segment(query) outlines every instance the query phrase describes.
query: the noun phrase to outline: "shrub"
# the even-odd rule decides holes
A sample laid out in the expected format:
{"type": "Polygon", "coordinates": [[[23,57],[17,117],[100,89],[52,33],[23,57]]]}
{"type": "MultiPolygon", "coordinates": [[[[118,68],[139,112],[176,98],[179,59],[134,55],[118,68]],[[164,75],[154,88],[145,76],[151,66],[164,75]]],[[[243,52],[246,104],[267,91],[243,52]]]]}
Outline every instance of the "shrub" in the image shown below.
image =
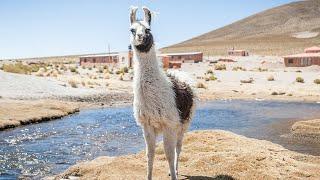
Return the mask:
{"type": "Polygon", "coordinates": [[[3,66],[4,65],[0,66],[0,70],[3,70],[3,66]]]}
{"type": "Polygon", "coordinates": [[[275,92],[275,91],[270,94],[272,95],[278,95],[278,92],[275,92]]]}
{"type": "Polygon", "coordinates": [[[120,81],[123,81],[123,74],[121,74],[119,78],[120,81]]]}
{"type": "Polygon", "coordinates": [[[238,66],[237,67],[233,67],[232,71],[236,71],[241,70],[242,71],[246,71],[246,69],[242,67],[238,66]]]}
{"type": "Polygon", "coordinates": [[[78,70],[74,67],[70,67],[70,72],[76,73],[77,71],[78,70]]]}
{"type": "Polygon", "coordinates": [[[259,72],[263,72],[268,71],[268,69],[259,67],[258,70],[259,72]]]}
{"type": "Polygon", "coordinates": [[[207,69],[207,74],[213,74],[213,72],[210,68],[208,71],[207,69]]]}
{"type": "Polygon", "coordinates": [[[77,82],[73,80],[69,80],[68,83],[69,83],[71,87],[76,88],[77,88],[77,82]]]}
{"type": "Polygon", "coordinates": [[[224,64],[216,64],[214,67],[215,70],[226,70],[226,65],[224,64]]]}
{"type": "Polygon", "coordinates": [[[216,78],[214,74],[212,74],[209,76],[209,80],[213,81],[217,80],[217,76],[216,78]]]}
{"type": "Polygon", "coordinates": [[[90,67],[87,69],[92,70],[92,67],[90,67]]]}
{"type": "Polygon", "coordinates": [[[297,77],[296,80],[296,82],[300,83],[304,83],[304,79],[301,77],[297,77]]]}
{"type": "Polygon", "coordinates": [[[196,85],[197,88],[204,88],[205,90],[206,87],[202,82],[198,82],[196,85]]]}
{"type": "Polygon", "coordinates": [[[314,82],[316,84],[320,84],[320,79],[315,79],[314,82]]]}
{"type": "Polygon", "coordinates": [[[129,70],[128,67],[124,67],[120,69],[122,70],[121,71],[124,73],[128,73],[129,70]]]}
{"type": "Polygon", "coordinates": [[[274,77],[272,75],[268,77],[267,80],[270,81],[274,81],[274,77]]]}
{"type": "Polygon", "coordinates": [[[25,65],[20,62],[19,63],[11,64],[4,64],[2,67],[3,71],[8,72],[22,74],[30,74],[32,72],[36,72],[38,71],[40,67],[37,65],[25,65]]]}

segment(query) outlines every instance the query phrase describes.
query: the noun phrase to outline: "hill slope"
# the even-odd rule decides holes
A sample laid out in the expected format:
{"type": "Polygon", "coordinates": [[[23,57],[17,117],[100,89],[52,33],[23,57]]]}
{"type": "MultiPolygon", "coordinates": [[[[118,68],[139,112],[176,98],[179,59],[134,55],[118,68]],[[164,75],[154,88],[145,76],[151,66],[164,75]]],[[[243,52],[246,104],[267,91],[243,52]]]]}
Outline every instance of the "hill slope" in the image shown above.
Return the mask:
{"type": "Polygon", "coordinates": [[[303,1],[295,2],[270,9],[251,16],[226,26],[191,39],[162,49],[163,52],[199,50],[204,52],[207,54],[225,54],[227,50],[233,47],[241,49],[246,49],[255,54],[276,55],[282,55],[290,53],[301,52],[305,47],[320,44],[320,0],[311,0],[309,1],[303,1]]]}

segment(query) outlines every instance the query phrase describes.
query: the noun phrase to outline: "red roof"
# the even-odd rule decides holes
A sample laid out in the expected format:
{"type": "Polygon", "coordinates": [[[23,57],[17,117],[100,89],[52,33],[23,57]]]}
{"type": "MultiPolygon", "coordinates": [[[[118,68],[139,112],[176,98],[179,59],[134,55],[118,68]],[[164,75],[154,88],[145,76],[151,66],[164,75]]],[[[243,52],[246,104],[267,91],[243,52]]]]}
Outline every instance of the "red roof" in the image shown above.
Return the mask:
{"type": "Polygon", "coordinates": [[[297,54],[284,56],[284,58],[290,58],[299,57],[297,58],[302,57],[320,57],[320,53],[300,53],[302,54],[297,54]]]}
{"type": "Polygon", "coordinates": [[[307,48],[303,51],[307,52],[305,51],[320,51],[320,47],[314,46],[312,47],[307,48]]]}

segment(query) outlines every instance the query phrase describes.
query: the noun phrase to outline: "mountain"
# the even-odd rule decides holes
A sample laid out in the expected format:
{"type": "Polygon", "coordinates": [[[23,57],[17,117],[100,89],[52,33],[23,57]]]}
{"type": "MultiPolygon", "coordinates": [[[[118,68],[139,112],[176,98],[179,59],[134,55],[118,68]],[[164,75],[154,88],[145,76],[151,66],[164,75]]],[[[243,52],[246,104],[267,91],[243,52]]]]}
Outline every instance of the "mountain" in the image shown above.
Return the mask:
{"type": "Polygon", "coordinates": [[[264,11],[223,27],[185,41],[168,47],[162,48],[161,51],[166,52],[200,51],[201,51],[208,55],[225,55],[228,49],[235,47],[237,49],[247,49],[251,54],[272,55],[284,55],[286,54],[302,52],[305,47],[320,45],[320,0],[309,0],[290,3],[264,11]]]}

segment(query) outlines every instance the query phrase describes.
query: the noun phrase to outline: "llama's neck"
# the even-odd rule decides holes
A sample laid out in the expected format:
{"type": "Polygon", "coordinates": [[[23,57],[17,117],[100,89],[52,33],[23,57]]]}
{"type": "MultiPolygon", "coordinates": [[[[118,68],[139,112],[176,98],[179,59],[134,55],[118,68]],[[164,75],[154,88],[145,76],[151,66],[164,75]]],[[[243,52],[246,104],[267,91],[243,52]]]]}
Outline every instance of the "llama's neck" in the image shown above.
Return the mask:
{"type": "Polygon", "coordinates": [[[153,47],[146,53],[141,53],[134,49],[134,54],[133,52],[134,58],[134,72],[135,80],[137,80],[136,83],[142,81],[146,80],[150,80],[151,78],[155,78],[159,79],[162,78],[162,74],[163,74],[162,70],[159,68],[159,64],[156,56],[156,52],[154,47],[153,47]]]}

